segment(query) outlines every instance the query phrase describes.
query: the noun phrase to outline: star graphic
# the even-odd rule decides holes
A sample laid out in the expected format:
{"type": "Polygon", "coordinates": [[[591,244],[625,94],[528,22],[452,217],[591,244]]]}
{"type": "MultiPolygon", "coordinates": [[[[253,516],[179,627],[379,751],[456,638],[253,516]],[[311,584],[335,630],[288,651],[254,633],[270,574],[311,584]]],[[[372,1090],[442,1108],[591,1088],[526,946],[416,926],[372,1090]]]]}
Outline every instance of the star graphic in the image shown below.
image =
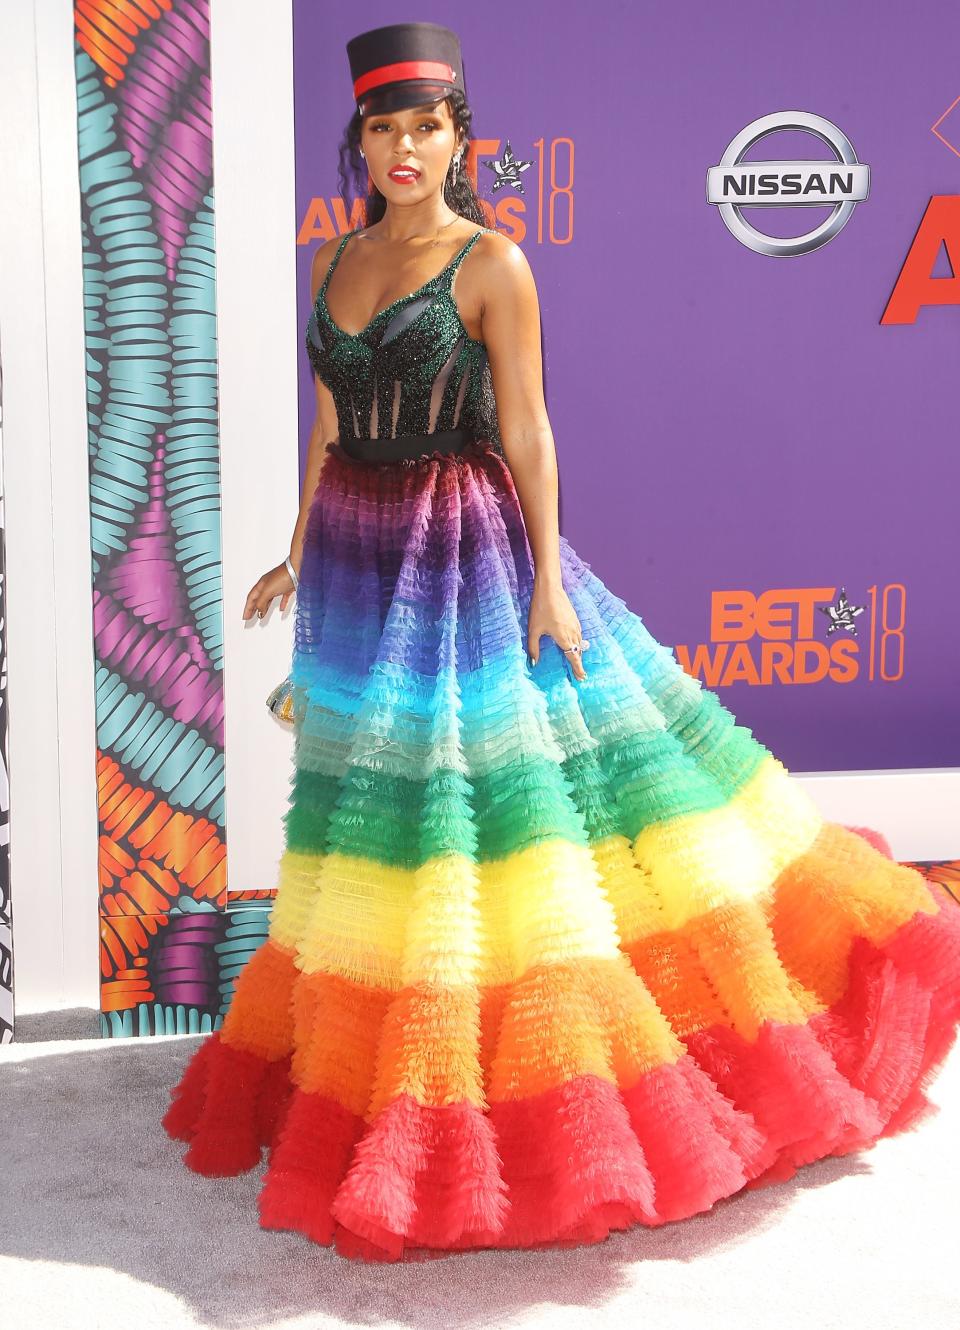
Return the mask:
{"type": "Polygon", "coordinates": [[[524,192],[520,174],[528,169],[532,165],[532,161],[523,161],[515,157],[508,138],[502,157],[491,161],[486,159],[483,164],[495,173],[496,179],[492,187],[493,192],[507,186],[514,187],[520,194],[524,192]]]}
{"type": "Polygon", "coordinates": [[[865,606],[855,605],[848,601],[845,588],[841,587],[839,595],[835,603],[828,606],[821,606],[817,608],[831,620],[827,631],[829,635],[840,629],[848,630],[856,637],[856,626],[854,622],[855,617],[863,613],[865,606]]]}

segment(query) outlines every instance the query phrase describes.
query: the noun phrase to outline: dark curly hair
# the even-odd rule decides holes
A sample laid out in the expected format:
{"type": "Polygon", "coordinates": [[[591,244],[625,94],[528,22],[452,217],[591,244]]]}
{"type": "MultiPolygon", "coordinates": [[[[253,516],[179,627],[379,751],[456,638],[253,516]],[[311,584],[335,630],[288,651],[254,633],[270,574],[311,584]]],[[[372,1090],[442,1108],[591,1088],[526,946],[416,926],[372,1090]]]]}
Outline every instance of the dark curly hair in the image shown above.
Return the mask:
{"type": "MultiPolygon", "coordinates": [[[[368,178],[364,160],[360,155],[361,132],[363,120],[357,108],[347,125],[339,147],[339,163],[338,174],[341,196],[349,214],[356,198],[365,199],[365,225],[370,226],[382,218],[386,209],[386,199],[373,183],[368,178]]],[[[462,157],[457,182],[452,184],[452,170],[448,170],[443,192],[444,201],[459,215],[480,225],[487,225],[480,201],[465,169],[462,157]]],[[[461,90],[456,88],[443,100],[448,104],[460,140],[464,145],[464,157],[469,143],[472,112],[461,90]]]]}

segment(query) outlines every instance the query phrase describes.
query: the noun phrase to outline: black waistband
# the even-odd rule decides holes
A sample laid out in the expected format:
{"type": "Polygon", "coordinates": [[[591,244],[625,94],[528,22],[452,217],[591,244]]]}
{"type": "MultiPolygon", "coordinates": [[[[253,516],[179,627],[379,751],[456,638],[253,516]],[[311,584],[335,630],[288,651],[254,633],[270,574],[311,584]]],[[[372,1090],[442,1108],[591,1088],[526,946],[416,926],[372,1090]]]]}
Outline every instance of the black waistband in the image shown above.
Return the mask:
{"type": "Polygon", "coordinates": [[[454,453],[462,453],[472,441],[462,428],[421,435],[407,435],[383,439],[367,438],[359,439],[342,436],[339,440],[340,446],[347,455],[355,460],[375,462],[414,458],[436,451],[454,453]]]}

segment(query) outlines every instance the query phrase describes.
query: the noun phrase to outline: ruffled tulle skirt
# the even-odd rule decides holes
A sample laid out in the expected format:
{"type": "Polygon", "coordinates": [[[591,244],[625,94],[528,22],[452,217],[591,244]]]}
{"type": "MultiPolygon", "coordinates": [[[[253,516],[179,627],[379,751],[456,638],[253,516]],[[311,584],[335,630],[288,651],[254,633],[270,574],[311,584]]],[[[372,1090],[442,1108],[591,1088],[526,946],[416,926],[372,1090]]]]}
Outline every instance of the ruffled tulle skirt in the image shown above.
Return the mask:
{"type": "Polygon", "coordinates": [[[613,1230],[684,1219],[743,1189],[787,1178],[809,1161],[862,1149],[936,1111],[924,1092],[954,1041],[960,1016],[960,910],[946,891],[847,828],[826,821],[780,762],[674,658],[562,538],[562,581],[591,645],[578,683],[558,646],[545,636],[536,667],[525,655],[533,566],[516,492],[503,456],[481,443],[469,453],[371,465],[328,450],[309,516],[298,597],[292,675],[297,723],[284,851],[266,939],[241,972],[223,1026],[198,1046],[162,1121],[199,1174],[234,1174],[267,1161],[258,1203],[262,1227],[295,1230],[350,1257],[396,1261],[473,1248],[560,1246],[599,1241],[613,1230]]]}

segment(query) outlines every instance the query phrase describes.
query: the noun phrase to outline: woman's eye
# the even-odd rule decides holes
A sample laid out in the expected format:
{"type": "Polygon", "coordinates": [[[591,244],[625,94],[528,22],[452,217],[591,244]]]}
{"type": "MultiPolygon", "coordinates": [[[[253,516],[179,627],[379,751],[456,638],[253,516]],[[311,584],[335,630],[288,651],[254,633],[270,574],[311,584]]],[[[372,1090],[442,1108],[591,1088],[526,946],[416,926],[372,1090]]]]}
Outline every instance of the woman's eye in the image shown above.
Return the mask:
{"type": "MultiPolygon", "coordinates": [[[[418,128],[425,129],[436,130],[440,127],[434,122],[423,122],[418,128]]],[[[388,129],[389,125],[384,122],[380,122],[370,126],[371,133],[372,132],[382,129],[388,129]]]]}

